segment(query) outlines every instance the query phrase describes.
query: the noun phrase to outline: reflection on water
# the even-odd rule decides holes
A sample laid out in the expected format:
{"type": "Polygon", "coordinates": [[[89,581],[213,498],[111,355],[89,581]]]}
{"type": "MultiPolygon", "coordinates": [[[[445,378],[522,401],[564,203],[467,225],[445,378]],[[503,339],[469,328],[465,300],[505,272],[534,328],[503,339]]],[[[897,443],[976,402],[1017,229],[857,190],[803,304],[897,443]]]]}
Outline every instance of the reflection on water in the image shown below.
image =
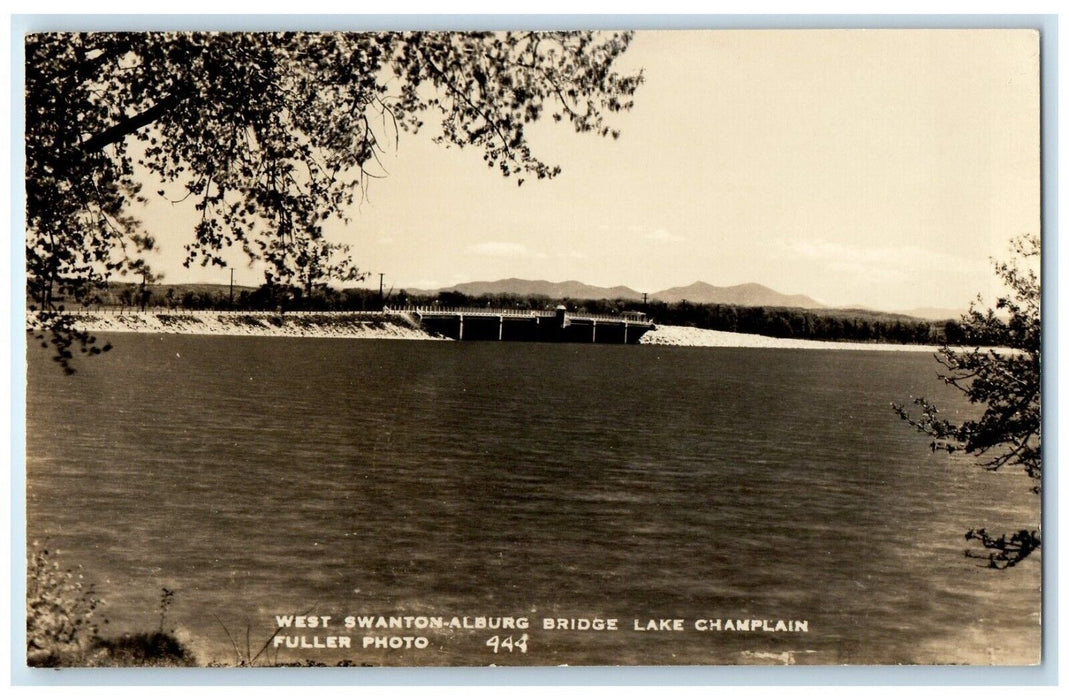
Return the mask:
{"type": "Polygon", "coordinates": [[[178,591],[169,616],[206,659],[232,660],[231,635],[267,640],[277,613],[352,614],[528,616],[532,621],[529,654],[492,655],[483,632],[436,631],[427,650],[283,651],[279,659],[353,660],[378,664],[639,663],[1024,663],[1038,660],[1040,557],[1007,572],[991,573],[962,556],[964,530],[981,524],[997,531],[1038,523],[1038,500],[1020,476],[984,473],[967,459],[932,453],[890,410],[889,403],[925,394],[952,411],[967,408],[934,378],[935,362],[924,354],[777,350],[121,335],[113,352],[84,363],[78,375],[64,378],[41,351],[30,349],[28,402],[28,534],[63,551],[65,563],[82,564],[106,597],[111,632],[153,628],[161,585],[178,591]],[[694,632],[694,619],[807,619],[805,634],[694,632]],[[618,617],[621,632],[544,632],[542,617],[618,617]],[[684,618],[686,632],[635,632],[633,619],[684,618]]]}

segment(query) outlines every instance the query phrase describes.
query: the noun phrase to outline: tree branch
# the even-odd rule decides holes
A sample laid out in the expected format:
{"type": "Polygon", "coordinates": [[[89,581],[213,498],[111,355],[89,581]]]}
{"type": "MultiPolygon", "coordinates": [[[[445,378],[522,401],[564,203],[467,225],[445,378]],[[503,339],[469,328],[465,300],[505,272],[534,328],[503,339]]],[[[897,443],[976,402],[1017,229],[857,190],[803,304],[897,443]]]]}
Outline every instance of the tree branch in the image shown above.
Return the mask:
{"type": "Polygon", "coordinates": [[[80,145],[78,149],[81,154],[85,155],[96,152],[107,146],[117,142],[140,129],[156,121],[180,104],[189,95],[181,95],[176,93],[164,98],[153,106],[138,114],[134,115],[119,123],[91,137],[80,145]]]}
{"type": "Polygon", "coordinates": [[[485,124],[495,132],[501,142],[507,157],[515,162],[508,140],[502,132],[495,121],[471,101],[468,95],[457,87],[453,82],[434,62],[422,47],[418,50],[428,64],[443,81],[453,94],[463,99],[476,114],[484,120],[485,124]]]}

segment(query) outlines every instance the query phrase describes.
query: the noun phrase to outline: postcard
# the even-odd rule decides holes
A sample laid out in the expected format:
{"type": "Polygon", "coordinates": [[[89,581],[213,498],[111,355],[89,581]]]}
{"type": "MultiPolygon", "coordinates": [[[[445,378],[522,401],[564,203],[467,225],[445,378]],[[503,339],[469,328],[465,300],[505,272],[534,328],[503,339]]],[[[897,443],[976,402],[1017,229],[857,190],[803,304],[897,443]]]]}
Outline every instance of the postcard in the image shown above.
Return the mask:
{"type": "Polygon", "coordinates": [[[25,34],[27,663],[30,667],[977,665],[1038,665],[1042,650],[1040,255],[1040,32],[1028,29],[546,30],[482,32],[46,32],[25,34]]]}

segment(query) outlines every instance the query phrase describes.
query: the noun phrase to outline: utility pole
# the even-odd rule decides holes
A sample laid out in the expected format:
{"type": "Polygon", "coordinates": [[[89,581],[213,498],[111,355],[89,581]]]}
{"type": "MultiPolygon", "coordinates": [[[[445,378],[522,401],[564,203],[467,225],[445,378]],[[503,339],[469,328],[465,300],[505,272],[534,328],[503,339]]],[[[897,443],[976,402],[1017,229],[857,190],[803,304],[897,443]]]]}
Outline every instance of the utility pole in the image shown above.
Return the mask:
{"type": "Polygon", "coordinates": [[[233,308],[234,300],[234,269],[232,266],[230,269],[230,279],[229,300],[229,304],[231,308],[233,308]]]}
{"type": "Polygon", "coordinates": [[[648,293],[644,292],[643,293],[643,304],[644,310],[648,310],[648,293]]]}
{"type": "Polygon", "coordinates": [[[384,273],[380,272],[379,274],[380,280],[379,296],[380,300],[380,309],[384,304],[384,273]]]}
{"type": "Polygon", "coordinates": [[[141,295],[141,310],[145,312],[147,300],[146,290],[147,278],[147,270],[143,269],[142,272],[141,295]]]}

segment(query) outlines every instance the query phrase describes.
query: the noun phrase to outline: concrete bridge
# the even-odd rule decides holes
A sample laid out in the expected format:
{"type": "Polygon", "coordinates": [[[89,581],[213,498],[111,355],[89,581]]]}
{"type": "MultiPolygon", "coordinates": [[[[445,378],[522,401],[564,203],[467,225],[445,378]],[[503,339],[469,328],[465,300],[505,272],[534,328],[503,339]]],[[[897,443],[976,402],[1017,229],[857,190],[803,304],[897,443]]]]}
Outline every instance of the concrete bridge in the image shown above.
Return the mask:
{"type": "Polygon", "coordinates": [[[421,306],[407,306],[398,308],[387,308],[385,312],[407,314],[418,319],[425,329],[456,340],[477,340],[567,342],[635,344],[643,334],[655,327],[642,312],[625,312],[617,315],[570,313],[561,305],[555,310],[525,310],[498,308],[421,306]]]}

